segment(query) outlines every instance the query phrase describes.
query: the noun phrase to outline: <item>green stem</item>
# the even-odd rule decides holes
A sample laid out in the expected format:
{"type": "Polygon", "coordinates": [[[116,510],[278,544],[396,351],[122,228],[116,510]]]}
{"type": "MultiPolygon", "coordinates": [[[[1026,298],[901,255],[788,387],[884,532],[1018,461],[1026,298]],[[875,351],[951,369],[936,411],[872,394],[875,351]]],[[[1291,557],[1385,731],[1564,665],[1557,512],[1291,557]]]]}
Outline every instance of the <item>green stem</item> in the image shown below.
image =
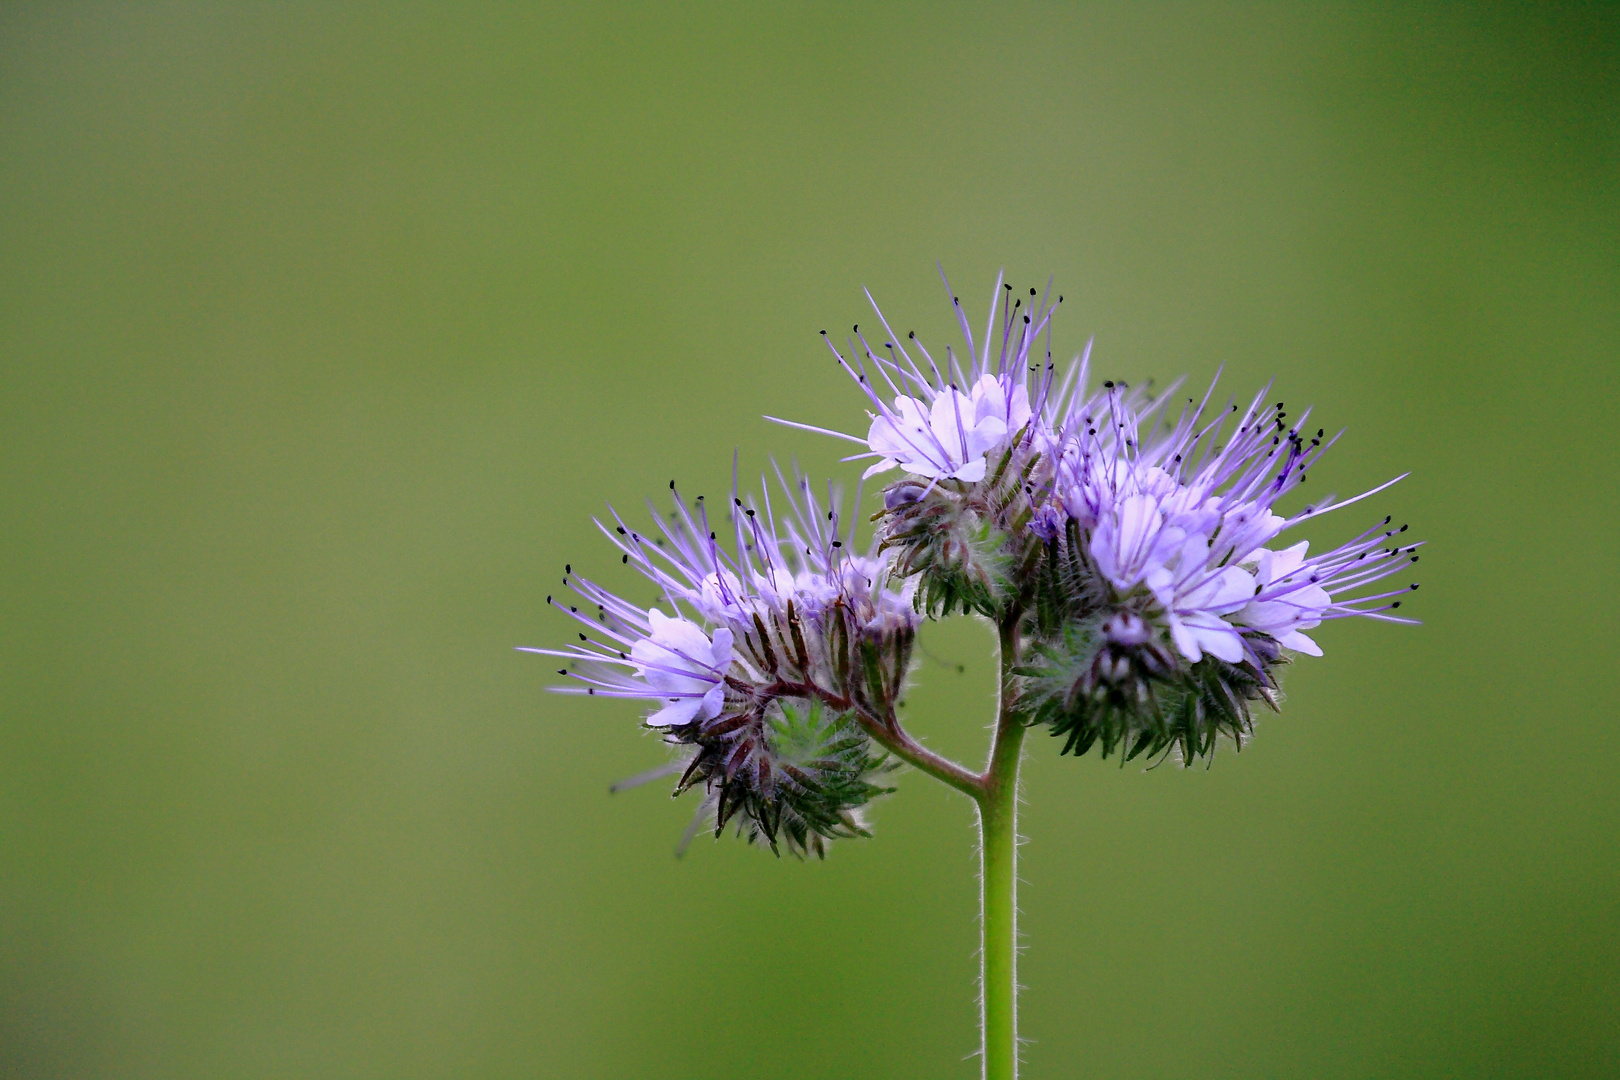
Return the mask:
{"type": "Polygon", "coordinates": [[[1017,1011],[1017,830],[1018,774],[1025,728],[1015,714],[1011,670],[1017,658],[1016,617],[1010,627],[1004,626],[1001,636],[1002,686],[997,731],[977,801],[979,810],[981,866],[981,1008],[983,1071],[984,1080],[1015,1080],[1018,1069],[1017,1011]]]}
{"type": "MultiPolygon", "coordinates": [[[[1017,820],[1018,775],[1026,727],[1018,715],[1016,681],[1013,671],[1019,661],[1019,608],[1006,613],[1000,629],[1000,676],[998,718],[986,771],[976,774],[917,743],[891,714],[881,718],[856,710],[858,721],[878,743],[911,765],[971,797],[977,806],[980,831],[981,929],[981,1055],[983,1080],[1016,1080],[1018,1065],[1016,956],[1017,952],[1017,820]]],[[[852,703],[841,699],[828,699],[838,708],[849,708],[852,703]]]]}
{"type": "Polygon", "coordinates": [[[878,743],[912,766],[977,800],[982,792],[982,777],[972,772],[917,743],[894,719],[885,724],[858,712],[857,720],[878,743]]]}

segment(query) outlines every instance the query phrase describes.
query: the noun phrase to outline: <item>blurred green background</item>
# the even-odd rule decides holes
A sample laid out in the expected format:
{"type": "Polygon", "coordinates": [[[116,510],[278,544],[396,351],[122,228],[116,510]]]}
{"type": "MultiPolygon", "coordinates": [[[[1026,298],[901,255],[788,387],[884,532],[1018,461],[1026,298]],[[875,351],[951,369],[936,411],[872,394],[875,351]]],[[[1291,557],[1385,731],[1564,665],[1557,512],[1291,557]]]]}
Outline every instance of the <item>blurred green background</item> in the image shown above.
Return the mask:
{"type": "MultiPolygon", "coordinates": [[[[777,455],[850,479],[839,444],[766,425],[762,412],[858,428],[861,404],[816,335],[871,317],[858,290],[869,285],[895,322],[942,343],[952,327],[934,261],[981,314],[997,271],[1066,294],[1055,347],[1071,355],[1093,334],[1103,375],[1211,378],[1242,394],[1274,374],[1280,397],[1349,432],[1316,478],[1345,494],[1410,468],[1411,479],[1313,533],[1328,540],[1391,512],[1428,540],[1414,628],[1338,623],[1319,635],[1329,655],[1292,670],[1286,712],[1205,773],[1058,759],[1051,741],[1032,740],[1024,828],[1028,1077],[1601,1077],[1620,1073],[1620,789],[1616,782],[1616,387],[1620,260],[1620,16],[1601,6],[1490,12],[1458,6],[406,6],[54,3],[0,9],[0,1076],[13,1077],[961,1077],[975,1076],[972,816],[966,802],[914,773],[876,813],[877,835],[805,866],[727,841],[670,854],[692,808],[653,787],[609,797],[606,784],[662,760],[630,708],[545,695],[550,665],[511,647],[561,642],[570,629],[543,605],[565,562],[627,585],[589,515],[666,488],[722,492],[735,448],[747,474],[777,455]]],[[[934,746],[977,758],[991,694],[989,634],[970,621],[934,628],[910,715],[934,746]]]]}

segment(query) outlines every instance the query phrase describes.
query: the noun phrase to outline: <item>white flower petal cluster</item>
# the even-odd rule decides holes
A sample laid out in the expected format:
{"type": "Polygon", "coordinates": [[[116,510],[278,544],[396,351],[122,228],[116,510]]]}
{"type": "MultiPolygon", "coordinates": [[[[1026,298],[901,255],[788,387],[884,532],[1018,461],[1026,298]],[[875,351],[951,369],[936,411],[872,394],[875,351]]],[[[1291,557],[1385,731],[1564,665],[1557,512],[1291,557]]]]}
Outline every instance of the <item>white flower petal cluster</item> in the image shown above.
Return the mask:
{"type": "MultiPolygon", "coordinates": [[[[1257,589],[1256,563],[1279,567],[1278,579],[1301,565],[1305,546],[1297,544],[1291,562],[1266,549],[1239,549],[1230,539],[1241,532],[1238,544],[1270,538],[1286,524],[1285,519],[1242,502],[1229,514],[1223,500],[1177,482],[1161,468],[1141,470],[1139,483],[1128,461],[1111,458],[1102,463],[1110,475],[1107,482],[1088,477],[1079,480],[1087,515],[1096,517],[1089,548],[1099,572],[1122,597],[1141,587],[1150,592],[1162,614],[1176,648],[1192,664],[1208,653],[1232,664],[1245,659],[1239,624],[1269,632],[1280,624],[1285,612],[1252,600],[1270,580],[1257,589]]],[[[1332,599],[1314,585],[1311,592],[1293,592],[1286,611],[1297,648],[1320,655],[1313,641],[1296,632],[1299,626],[1317,624],[1332,599]]]]}
{"type": "Polygon", "coordinates": [[[867,477],[898,467],[921,477],[972,482],[984,479],[990,452],[1004,448],[1009,438],[1025,427],[1032,416],[1027,388],[1009,378],[987,373],[980,376],[965,394],[952,385],[939,390],[930,402],[900,394],[892,405],[873,417],[867,438],[868,446],[882,458],[865,471],[867,477]]]}
{"type": "Polygon", "coordinates": [[[669,617],[656,608],[646,611],[650,627],[648,636],[633,643],[629,652],[635,674],[669,701],[644,721],[651,727],[681,726],[697,719],[710,719],[720,714],[724,700],[724,674],[732,660],[733,632],[722,627],[709,636],[698,624],[681,617],[669,617]]]}
{"type": "Polygon", "coordinates": [[[1322,656],[1321,648],[1301,631],[1317,627],[1333,603],[1331,596],[1317,581],[1306,565],[1307,540],[1280,551],[1261,549],[1252,556],[1254,578],[1258,585],[1256,598],[1250,600],[1232,617],[1236,623],[1266,632],[1285,647],[1313,656],[1322,656]]]}

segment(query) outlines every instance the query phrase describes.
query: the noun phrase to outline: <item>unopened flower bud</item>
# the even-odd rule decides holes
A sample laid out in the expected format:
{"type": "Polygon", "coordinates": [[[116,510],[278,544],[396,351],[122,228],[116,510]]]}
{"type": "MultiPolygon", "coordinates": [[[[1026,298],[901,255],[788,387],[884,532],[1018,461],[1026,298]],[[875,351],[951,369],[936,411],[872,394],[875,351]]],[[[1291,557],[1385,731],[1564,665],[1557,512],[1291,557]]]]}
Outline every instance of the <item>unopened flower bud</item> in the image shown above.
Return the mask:
{"type": "Polygon", "coordinates": [[[1024,694],[1030,722],[1048,724],[1053,735],[1064,739],[1063,753],[1083,754],[1096,744],[1106,758],[1118,751],[1124,760],[1176,749],[1186,764],[1213,751],[1217,737],[1224,734],[1240,742],[1252,731],[1252,704],[1259,701],[1275,706],[1276,683],[1272,670],[1282,654],[1264,634],[1247,634],[1254,655],[1235,665],[1210,655],[1190,664],[1174,648],[1167,628],[1135,610],[1119,610],[1067,628],[1059,637],[1035,644],[1033,657],[1018,672],[1026,676],[1024,694]]]}
{"type": "Polygon", "coordinates": [[[675,791],[677,795],[695,786],[706,792],[700,815],[712,817],[717,837],[733,820],[744,838],[798,855],[824,857],[828,840],[870,835],[860,810],[875,797],[893,790],[878,783],[898,764],[874,748],[851,714],[834,712],[815,699],[780,699],[738,703],[739,711],[680,730],[677,740],[697,748],[675,791]]]}

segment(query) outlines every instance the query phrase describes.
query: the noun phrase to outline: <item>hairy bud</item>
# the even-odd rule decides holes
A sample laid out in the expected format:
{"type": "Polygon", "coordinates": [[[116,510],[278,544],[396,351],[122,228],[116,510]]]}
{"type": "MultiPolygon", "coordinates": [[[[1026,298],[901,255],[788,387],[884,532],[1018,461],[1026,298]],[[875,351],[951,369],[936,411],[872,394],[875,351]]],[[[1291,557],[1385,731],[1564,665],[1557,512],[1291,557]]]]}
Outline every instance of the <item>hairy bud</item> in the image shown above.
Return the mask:
{"type": "Polygon", "coordinates": [[[1118,752],[1123,763],[1140,755],[1177,751],[1184,765],[1212,754],[1222,733],[1239,745],[1253,730],[1252,705],[1259,701],[1276,708],[1277,683],[1273,668],[1287,661],[1272,639],[1255,631],[1244,636],[1248,647],[1243,661],[1233,664],[1209,654],[1192,664],[1179,655],[1163,628],[1136,610],[1121,609],[1066,626],[1061,634],[1034,645],[1031,658],[1017,672],[1026,677],[1024,697],[1028,722],[1048,725],[1053,736],[1064,738],[1063,753],[1081,755],[1098,745],[1104,758],[1118,752]]]}
{"type": "Polygon", "coordinates": [[[898,766],[885,753],[877,752],[851,713],[838,713],[815,700],[737,695],[730,703],[736,707],[711,720],[699,721],[671,732],[670,739],[696,749],[673,794],[701,786],[706,795],[702,813],[712,814],[716,837],[734,820],[740,837],[800,856],[824,857],[828,840],[870,835],[859,811],[876,796],[893,791],[876,783],[898,766]]]}
{"type": "Polygon", "coordinates": [[[995,617],[1016,599],[1042,548],[1039,539],[1026,528],[1034,511],[1027,485],[1039,459],[1016,439],[995,457],[995,468],[982,480],[944,479],[927,485],[913,478],[902,479],[885,489],[878,534],[880,550],[893,550],[897,575],[917,577],[916,609],[936,617],[950,614],[953,609],[995,617]]]}

